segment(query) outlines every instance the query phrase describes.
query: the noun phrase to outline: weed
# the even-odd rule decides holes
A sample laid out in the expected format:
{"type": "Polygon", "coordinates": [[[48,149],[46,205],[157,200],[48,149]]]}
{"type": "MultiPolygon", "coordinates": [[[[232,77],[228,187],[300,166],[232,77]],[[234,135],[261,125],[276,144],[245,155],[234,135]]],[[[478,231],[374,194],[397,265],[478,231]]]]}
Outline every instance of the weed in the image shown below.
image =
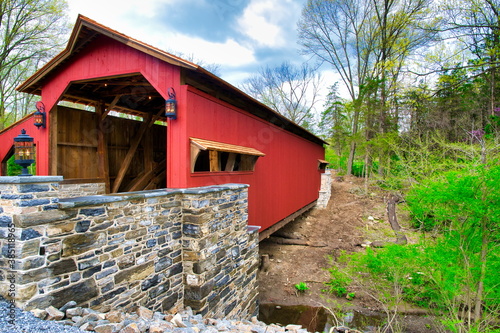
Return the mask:
{"type": "Polygon", "coordinates": [[[306,291],[310,289],[305,282],[299,282],[301,283],[295,284],[295,288],[298,292],[302,292],[303,293],[306,291]]]}

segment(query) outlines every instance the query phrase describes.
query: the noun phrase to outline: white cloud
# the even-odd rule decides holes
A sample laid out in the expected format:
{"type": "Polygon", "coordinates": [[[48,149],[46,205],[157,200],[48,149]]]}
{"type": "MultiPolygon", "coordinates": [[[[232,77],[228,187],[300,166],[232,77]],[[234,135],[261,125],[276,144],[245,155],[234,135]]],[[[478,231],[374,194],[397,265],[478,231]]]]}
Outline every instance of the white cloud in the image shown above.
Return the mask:
{"type": "Polygon", "coordinates": [[[197,37],[192,37],[181,34],[173,34],[172,36],[165,39],[165,48],[175,50],[189,56],[193,55],[195,59],[194,61],[201,60],[206,63],[220,64],[224,66],[234,67],[246,65],[256,61],[253,50],[245,47],[239,44],[233,39],[227,39],[224,43],[210,42],[197,37]]]}
{"type": "Polygon", "coordinates": [[[275,47],[285,46],[288,42],[286,36],[288,32],[283,28],[288,26],[289,29],[295,29],[295,27],[290,25],[296,21],[296,17],[297,10],[300,14],[300,7],[298,7],[296,2],[289,0],[270,1],[268,0],[252,0],[250,4],[246,7],[242,16],[238,19],[237,23],[241,32],[262,46],[275,47]]]}
{"type": "Polygon", "coordinates": [[[230,37],[222,43],[208,41],[201,38],[189,36],[155,25],[155,20],[146,20],[155,17],[161,4],[178,2],[182,0],[167,0],[141,1],[141,6],[137,5],[138,0],[88,0],[84,1],[78,0],[68,0],[71,18],[76,20],[78,13],[82,14],[112,29],[116,30],[129,36],[169,52],[181,52],[187,56],[193,56],[195,61],[201,61],[206,64],[220,64],[226,67],[234,67],[248,64],[256,61],[253,50],[243,46],[230,37]],[[139,16],[144,24],[136,24],[139,16]]]}
{"type": "Polygon", "coordinates": [[[123,16],[133,14],[147,18],[153,17],[157,12],[159,5],[178,2],[180,0],[166,0],[140,1],[140,5],[137,5],[139,1],[135,0],[67,0],[68,3],[71,17],[76,19],[77,14],[82,14],[99,22],[116,22],[123,19],[123,16]]]}

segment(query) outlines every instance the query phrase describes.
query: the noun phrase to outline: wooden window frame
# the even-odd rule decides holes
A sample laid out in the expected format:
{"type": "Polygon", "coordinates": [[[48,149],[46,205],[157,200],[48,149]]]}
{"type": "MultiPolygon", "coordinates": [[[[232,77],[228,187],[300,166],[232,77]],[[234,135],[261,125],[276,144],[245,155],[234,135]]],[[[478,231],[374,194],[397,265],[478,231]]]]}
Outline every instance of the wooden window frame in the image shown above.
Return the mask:
{"type": "Polygon", "coordinates": [[[190,138],[191,154],[191,173],[206,172],[250,172],[254,171],[255,165],[259,157],[265,156],[265,154],[253,148],[218,142],[195,138],[190,138]],[[195,167],[198,161],[201,151],[208,151],[209,155],[209,170],[202,170],[196,171],[195,167]]]}
{"type": "Polygon", "coordinates": [[[331,164],[328,161],[319,159],[318,162],[318,170],[324,172],[329,164],[331,164]]]}

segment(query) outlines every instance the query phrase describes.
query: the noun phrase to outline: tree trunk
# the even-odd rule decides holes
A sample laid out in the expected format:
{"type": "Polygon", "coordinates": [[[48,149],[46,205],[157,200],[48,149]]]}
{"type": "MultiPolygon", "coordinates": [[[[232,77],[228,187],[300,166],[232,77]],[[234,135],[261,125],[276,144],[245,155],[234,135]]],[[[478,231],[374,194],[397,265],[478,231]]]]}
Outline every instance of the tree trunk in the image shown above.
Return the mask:
{"type": "Polygon", "coordinates": [[[486,277],[487,260],[488,246],[488,236],[487,223],[484,217],[481,224],[482,233],[481,254],[481,261],[480,274],[477,289],[476,300],[474,312],[474,319],[477,324],[481,321],[481,317],[483,301],[484,285],[484,281],[486,277]]]}

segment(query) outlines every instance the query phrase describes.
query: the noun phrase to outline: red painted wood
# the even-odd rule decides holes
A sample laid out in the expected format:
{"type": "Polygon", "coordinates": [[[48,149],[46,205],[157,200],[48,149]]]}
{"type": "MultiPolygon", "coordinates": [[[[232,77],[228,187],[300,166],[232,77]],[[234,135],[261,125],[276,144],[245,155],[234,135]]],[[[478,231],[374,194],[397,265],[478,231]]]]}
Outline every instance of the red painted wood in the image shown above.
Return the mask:
{"type": "Polygon", "coordinates": [[[318,168],[318,159],[324,159],[324,151],[323,147],[281,129],[250,114],[224,103],[193,88],[183,87],[183,98],[179,103],[184,103],[177,121],[171,121],[169,128],[169,138],[176,140],[168,142],[168,148],[171,152],[168,173],[174,177],[169,178],[169,187],[190,187],[229,183],[242,183],[249,184],[249,223],[261,226],[263,230],[317,199],[320,187],[320,172],[318,168]],[[255,172],[190,173],[190,152],[189,137],[199,138],[255,148],[267,154],[256,162],[255,172]]]}
{"type": "MultiPolygon", "coordinates": [[[[178,119],[168,121],[167,134],[167,186],[171,188],[180,188],[229,183],[242,183],[249,184],[249,224],[262,226],[263,230],[317,199],[320,187],[320,172],[318,168],[318,159],[324,159],[324,150],[322,146],[283,130],[261,119],[201,92],[194,88],[180,85],[180,69],[106,37],[100,37],[55,71],[53,75],[43,83],[42,98],[47,110],[51,110],[72,81],[82,80],[131,73],[141,73],[157,90],[164,98],[168,98],[167,89],[173,86],[177,93],[178,107],[178,119]],[[189,137],[193,137],[254,148],[264,152],[266,156],[260,157],[253,172],[190,173],[190,146],[189,137]]],[[[38,154],[37,159],[40,175],[48,174],[49,166],[49,155],[48,128],[37,133],[38,154]]],[[[19,123],[6,137],[7,142],[11,142],[23,126],[19,123]]],[[[35,128],[27,133],[35,133],[35,128]]]]}
{"type": "MultiPolygon", "coordinates": [[[[75,81],[106,77],[125,74],[141,73],[164,98],[168,99],[167,91],[169,87],[174,87],[175,91],[179,90],[180,74],[180,69],[151,56],[134,49],[107,37],[101,36],[92,43],[59,69],[52,77],[45,82],[42,88],[42,100],[46,106],[46,110],[52,110],[72,81],[75,81]]],[[[49,167],[49,163],[48,159],[43,159],[40,167],[44,174],[48,174],[49,167]]],[[[46,152],[48,157],[48,141],[44,145],[43,152],[46,152]]],[[[141,90],[138,90],[138,98],[143,96],[139,96],[141,90]]]]}

